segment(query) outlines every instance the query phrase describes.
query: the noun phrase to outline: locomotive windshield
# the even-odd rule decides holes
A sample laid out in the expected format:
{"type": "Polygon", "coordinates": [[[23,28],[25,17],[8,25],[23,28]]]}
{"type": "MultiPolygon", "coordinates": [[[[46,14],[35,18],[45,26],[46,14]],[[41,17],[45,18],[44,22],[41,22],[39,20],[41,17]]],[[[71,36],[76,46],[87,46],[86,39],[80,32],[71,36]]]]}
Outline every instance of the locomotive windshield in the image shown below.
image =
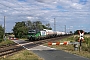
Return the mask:
{"type": "Polygon", "coordinates": [[[30,30],[29,29],[28,34],[35,34],[37,32],[34,30],[30,30]]]}

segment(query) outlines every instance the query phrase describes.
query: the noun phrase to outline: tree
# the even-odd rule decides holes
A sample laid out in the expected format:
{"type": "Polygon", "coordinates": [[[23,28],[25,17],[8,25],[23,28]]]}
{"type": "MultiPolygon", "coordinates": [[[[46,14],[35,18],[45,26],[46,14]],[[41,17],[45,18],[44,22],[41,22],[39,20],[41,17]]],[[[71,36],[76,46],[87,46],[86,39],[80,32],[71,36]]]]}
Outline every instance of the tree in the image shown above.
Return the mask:
{"type": "Polygon", "coordinates": [[[4,28],[2,28],[1,24],[0,27],[0,39],[2,39],[4,34],[4,28]]]}
{"type": "Polygon", "coordinates": [[[37,30],[42,30],[43,29],[42,24],[40,21],[35,21],[37,22],[33,22],[33,26],[35,30],[39,29],[37,30]]]}
{"type": "MultiPolygon", "coordinates": [[[[53,28],[47,27],[46,26],[41,23],[43,22],[37,21],[33,22],[29,21],[23,21],[21,22],[16,22],[16,23],[12,30],[13,30],[13,32],[15,36],[16,37],[20,38],[25,37],[25,36],[28,32],[28,30],[35,30],[39,31],[45,29],[50,29],[51,30],[53,28]]],[[[49,26],[50,26],[50,25],[49,24],[49,26]]]]}
{"type": "Polygon", "coordinates": [[[25,25],[29,28],[27,29],[32,29],[33,27],[33,23],[29,20],[25,22],[25,25]]]}
{"type": "Polygon", "coordinates": [[[83,32],[83,30],[77,30],[73,32],[75,33],[73,34],[79,34],[78,31],[83,32]]]}
{"type": "Polygon", "coordinates": [[[90,32],[87,33],[90,34],[90,32]]]}
{"type": "Polygon", "coordinates": [[[49,22],[48,24],[45,25],[49,28],[50,26],[49,22]]]}
{"type": "Polygon", "coordinates": [[[47,29],[52,30],[51,26],[50,28],[50,23],[49,23],[47,24],[46,25],[47,29]]]}
{"type": "Polygon", "coordinates": [[[32,29],[37,30],[35,29],[42,30],[43,29],[42,24],[40,21],[30,22],[32,21],[26,21],[26,25],[30,31],[32,29]]]}
{"type": "Polygon", "coordinates": [[[28,28],[26,27],[25,22],[16,22],[16,23],[13,29],[13,34],[14,32],[15,37],[20,38],[26,37],[25,36],[27,33],[28,32],[28,28]]]}
{"type": "Polygon", "coordinates": [[[70,31],[70,35],[71,34],[74,32],[70,31]]]}
{"type": "Polygon", "coordinates": [[[47,24],[46,25],[46,26],[41,23],[43,22],[37,21],[35,22],[33,22],[33,29],[38,30],[49,29],[51,30],[53,28],[51,28],[49,23],[47,24]]]}

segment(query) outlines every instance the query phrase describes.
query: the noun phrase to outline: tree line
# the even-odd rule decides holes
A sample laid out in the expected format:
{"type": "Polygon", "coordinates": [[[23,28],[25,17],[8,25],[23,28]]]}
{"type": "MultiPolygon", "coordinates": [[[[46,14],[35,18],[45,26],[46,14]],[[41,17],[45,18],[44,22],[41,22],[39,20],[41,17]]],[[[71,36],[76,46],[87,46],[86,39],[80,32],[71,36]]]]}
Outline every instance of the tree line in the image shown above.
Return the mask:
{"type": "Polygon", "coordinates": [[[0,24],[0,41],[2,41],[4,34],[4,29],[0,24]]]}
{"type": "MultiPolygon", "coordinates": [[[[24,21],[20,22],[16,22],[15,25],[12,30],[13,30],[13,35],[14,33],[15,37],[20,38],[26,38],[28,36],[26,36],[29,30],[33,30],[31,29],[36,30],[48,29],[52,30],[52,28],[51,28],[49,23],[45,25],[44,24],[43,25],[41,21],[37,21],[33,22],[29,21],[24,21]]],[[[3,39],[4,33],[4,29],[0,24],[0,40],[3,39]]],[[[82,30],[76,30],[75,32],[74,30],[74,34],[78,34],[78,31],[84,31],[82,30]]],[[[90,32],[85,32],[84,30],[85,34],[90,34],[90,32]]],[[[72,32],[72,31],[71,30],[71,32],[72,32]]]]}
{"type": "Polygon", "coordinates": [[[74,31],[74,34],[79,34],[78,31],[83,32],[84,31],[84,34],[90,34],[90,32],[85,32],[84,30],[78,30],[74,31]]]}
{"type": "Polygon", "coordinates": [[[16,22],[16,23],[12,30],[13,30],[13,35],[14,33],[15,37],[20,38],[25,38],[29,30],[36,30],[49,29],[51,30],[53,28],[51,28],[49,23],[45,25],[43,25],[41,21],[37,21],[33,22],[29,21],[23,21],[21,22],[16,22]]]}

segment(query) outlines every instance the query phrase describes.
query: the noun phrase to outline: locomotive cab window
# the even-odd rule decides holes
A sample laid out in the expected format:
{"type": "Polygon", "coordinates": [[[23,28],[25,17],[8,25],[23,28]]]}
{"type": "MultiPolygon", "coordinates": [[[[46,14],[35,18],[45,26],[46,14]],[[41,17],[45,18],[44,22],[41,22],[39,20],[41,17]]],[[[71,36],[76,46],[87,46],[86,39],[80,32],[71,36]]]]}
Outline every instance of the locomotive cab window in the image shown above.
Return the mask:
{"type": "Polygon", "coordinates": [[[29,30],[28,34],[35,34],[37,32],[34,30],[29,30]]]}

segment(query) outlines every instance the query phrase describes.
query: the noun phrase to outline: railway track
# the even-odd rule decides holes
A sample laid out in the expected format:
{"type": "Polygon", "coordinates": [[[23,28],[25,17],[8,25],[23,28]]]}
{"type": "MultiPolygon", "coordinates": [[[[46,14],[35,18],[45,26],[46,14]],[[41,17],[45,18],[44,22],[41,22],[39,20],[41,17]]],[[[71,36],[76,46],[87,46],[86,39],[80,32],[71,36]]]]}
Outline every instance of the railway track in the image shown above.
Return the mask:
{"type": "Polygon", "coordinates": [[[63,36],[54,38],[42,40],[36,41],[35,40],[34,44],[39,45],[50,42],[56,42],[60,40],[61,39],[66,38],[70,36],[72,35],[70,35],[68,36],[63,36]]]}
{"type": "Polygon", "coordinates": [[[15,53],[16,52],[17,52],[23,49],[23,47],[17,45],[14,45],[6,47],[5,46],[2,48],[0,48],[0,57],[4,57],[9,56],[15,53]]]}
{"type": "MultiPolygon", "coordinates": [[[[24,49],[23,47],[17,44],[12,44],[14,45],[1,46],[0,49],[0,57],[9,56],[15,53],[16,52],[17,52],[24,49]]],[[[34,45],[34,47],[39,45],[47,43],[51,41],[51,42],[55,42],[61,39],[69,37],[70,36],[63,36],[59,37],[48,39],[36,41],[32,41],[34,42],[28,46],[32,45],[30,46],[33,47],[34,45]]]]}

